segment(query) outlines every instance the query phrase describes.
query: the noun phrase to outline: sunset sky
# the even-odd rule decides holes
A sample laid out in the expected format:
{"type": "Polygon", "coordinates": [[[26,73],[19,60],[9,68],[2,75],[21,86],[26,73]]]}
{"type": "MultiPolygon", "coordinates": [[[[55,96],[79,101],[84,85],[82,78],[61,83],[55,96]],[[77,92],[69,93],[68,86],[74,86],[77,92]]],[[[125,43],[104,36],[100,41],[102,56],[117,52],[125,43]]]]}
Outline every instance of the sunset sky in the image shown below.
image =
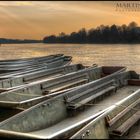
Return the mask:
{"type": "Polygon", "coordinates": [[[91,28],[95,28],[100,25],[102,24],[107,25],[116,24],[118,25],[127,24],[132,21],[136,21],[139,25],[140,21],[140,11],[134,12],[120,12],[115,10],[116,8],[116,2],[99,1],[100,2],[94,1],[64,1],[66,2],[60,1],[33,1],[23,1],[25,2],[19,1],[15,1],[11,2],[7,1],[0,1],[0,38],[6,38],[29,39],[42,39],[44,36],[54,34],[58,35],[61,32],[69,33],[75,31],[77,31],[82,28],[90,29],[91,28]]]}

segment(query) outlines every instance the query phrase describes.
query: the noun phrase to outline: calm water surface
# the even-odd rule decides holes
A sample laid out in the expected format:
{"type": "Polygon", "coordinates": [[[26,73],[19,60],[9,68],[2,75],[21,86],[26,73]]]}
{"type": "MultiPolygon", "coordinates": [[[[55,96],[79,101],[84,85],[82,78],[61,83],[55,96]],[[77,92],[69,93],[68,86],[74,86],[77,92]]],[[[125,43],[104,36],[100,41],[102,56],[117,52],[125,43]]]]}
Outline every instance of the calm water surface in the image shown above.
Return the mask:
{"type": "Polygon", "coordinates": [[[73,63],[82,63],[85,65],[91,65],[95,63],[101,66],[104,65],[116,65],[127,66],[129,70],[130,69],[140,73],[140,44],[138,45],[126,45],[120,44],[114,45],[110,45],[82,44],[43,44],[40,43],[36,44],[7,44],[0,46],[0,59],[9,59],[22,58],[40,56],[62,53],[66,55],[69,55],[73,57],[73,63]]]}

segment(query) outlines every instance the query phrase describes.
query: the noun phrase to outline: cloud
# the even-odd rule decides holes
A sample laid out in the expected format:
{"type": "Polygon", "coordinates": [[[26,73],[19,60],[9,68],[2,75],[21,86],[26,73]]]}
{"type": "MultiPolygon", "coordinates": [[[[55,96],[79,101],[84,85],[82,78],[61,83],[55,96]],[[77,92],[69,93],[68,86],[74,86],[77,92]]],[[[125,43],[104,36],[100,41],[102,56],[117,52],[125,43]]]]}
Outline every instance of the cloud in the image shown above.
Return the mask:
{"type": "Polygon", "coordinates": [[[16,6],[33,6],[34,5],[33,2],[29,1],[22,1],[24,2],[20,1],[0,1],[0,6],[3,6],[8,7],[6,6],[10,7],[11,5],[11,7],[16,6]]]}
{"type": "Polygon", "coordinates": [[[69,33],[73,31],[76,31],[83,27],[88,28],[92,28],[102,24],[108,25],[109,24],[118,24],[127,23],[131,20],[133,19],[134,20],[139,21],[138,17],[140,16],[135,14],[131,15],[130,13],[125,14],[125,15],[121,13],[115,12],[115,2],[111,2],[107,1],[103,2],[99,1],[64,1],[28,1],[0,1],[0,17],[1,35],[3,31],[3,34],[9,36],[9,34],[19,37],[18,36],[23,33],[25,36],[42,37],[43,35],[56,34],[63,31],[64,32],[69,33]]]}
{"type": "Polygon", "coordinates": [[[45,10],[45,11],[54,13],[55,12],[63,13],[64,12],[68,12],[75,13],[73,12],[79,13],[83,13],[100,12],[106,12],[103,10],[104,8],[109,6],[110,3],[106,3],[103,8],[103,6],[101,6],[101,2],[94,2],[94,1],[92,2],[88,1],[90,2],[79,1],[81,2],[76,1],[70,2],[72,1],[63,1],[65,2],[59,1],[4,1],[6,2],[2,1],[0,3],[0,7],[15,7],[19,8],[23,7],[26,8],[30,7],[35,9],[33,10],[43,10],[41,11],[45,10]],[[98,8],[93,8],[93,7],[97,7],[98,8]]]}

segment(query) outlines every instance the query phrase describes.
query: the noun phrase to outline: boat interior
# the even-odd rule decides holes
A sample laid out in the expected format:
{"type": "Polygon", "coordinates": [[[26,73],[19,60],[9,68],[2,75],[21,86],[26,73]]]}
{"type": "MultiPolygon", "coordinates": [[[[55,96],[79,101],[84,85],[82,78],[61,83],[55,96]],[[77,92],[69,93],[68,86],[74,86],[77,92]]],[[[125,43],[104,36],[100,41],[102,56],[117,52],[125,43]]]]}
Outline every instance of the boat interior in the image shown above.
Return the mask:
{"type": "Polygon", "coordinates": [[[110,138],[112,135],[123,136],[126,132],[129,129],[137,122],[139,121],[139,113],[140,105],[139,101],[140,95],[140,75],[132,71],[120,71],[122,72],[112,74],[104,77],[100,79],[90,82],[49,99],[35,105],[5,120],[0,123],[0,136],[6,137],[7,136],[12,137],[41,138],[43,139],[54,138],[110,138]],[[91,134],[87,133],[87,130],[92,130],[93,132],[91,134]],[[136,107],[136,109],[132,109],[132,107],[136,107]]]}
{"type": "MultiPolygon", "coordinates": [[[[92,66],[81,70],[72,72],[65,75],[54,78],[55,77],[43,80],[30,83],[22,86],[20,85],[19,87],[15,88],[12,90],[4,91],[5,89],[2,90],[5,92],[1,92],[0,97],[0,106],[2,107],[6,107],[10,108],[14,107],[27,108],[34,105],[39,102],[50,98],[63,93],[64,92],[71,90],[76,87],[102,78],[105,77],[109,76],[113,74],[118,73],[122,71],[125,71],[125,67],[117,67],[108,66],[96,67],[92,66]]],[[[107,86],[112,83],[113,85],[113,81],[109,81],[104,84],[104,86],[107,86]]],[[[114,87],[112,86],[111,88],[113,89],[114,87]]],[[[67,99],[70,100],[72,99],[67,99]]]]}

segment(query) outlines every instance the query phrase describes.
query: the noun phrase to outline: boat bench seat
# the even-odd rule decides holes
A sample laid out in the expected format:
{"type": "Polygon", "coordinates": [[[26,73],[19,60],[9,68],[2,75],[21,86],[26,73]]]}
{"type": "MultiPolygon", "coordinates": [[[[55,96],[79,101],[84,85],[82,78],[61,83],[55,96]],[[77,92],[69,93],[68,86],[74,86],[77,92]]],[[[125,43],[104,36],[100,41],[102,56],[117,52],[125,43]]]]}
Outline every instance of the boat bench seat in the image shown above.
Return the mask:
{"type": "Polygon", "coordinates": [[[121,125],[120,125],[116,127],[112,127],[115,126],[119,121],[124,119],[128,113],[131,113],[132,109],[134,112],[133,108],[135,108],[138,104],[139,106],[140,100],[139,98],[138,100],[137,100],[125,108],[125,109],[121,111],[111,119],[110,120],[110,116],[108,114],[105,119],[106,119],[106,122],[110,130],[109,129],[109,133],[112,137],[112,135],[119,136],[123,136],[135,123],[139,121],[140,117],[140,110],[139,112],[137,108],[134,113],[128,116],[126,120],[125,118],[125,121],[122,121],[121,125]]]}
{"type": "MultiPolygon", "coordinates": [[[[49,92],[50,93],[57,92],[58,91],[67,89],[73,87],[83,84],[87,83],[88,81],[88,79],[83,79],[70,83],[65,84],[65,85],[54,88],[53,88],[49,90],[48,88],[47,93],[49,92]]],[[[47,91],[43,92],[43,96],[44,94],[44,93],[47,91]]]]}
{"type": "Polygon", "coordinates": [[[60,70],[55,72],[51,71],[50,73],[44,72],[40,72],[39,74],[39,72],[31,75],[23,78],[24,83],[25,82],[28,82],[33,81],[40,78],[47,77],[56,76],[54,75],[58,76],[56,75],[60,76],[58,75],[62,76],[62,74],[60,74],[64,71],[60,70]]]}
{"type": "Polygon", "coordinates": [[[24,84],[28,84],[32,82],[40,81],[45,79],[50,80],[64,75],[62,74],[55,74],[57,75],[52,75],[48,76],[47,74],[47,76],[43,76],[37,77],[33,79],[34,78],[30,79],[29,79],[25,81],[24,79],[24,84]]]}
{"type": "Polygon", "coordinates": [[[119,127],[111,132],[114,133],[115,135],[118,134],[116,135],[121,136],[125,134],[134,124],[140,120],[140,111],[138,111],[133,115],[119,127]]]}
{"type": "Polygon", "coordinates": [[[67,108],[70,109],[77,109],[82,106],[85,105],[91,101],[97,100],[100,97],[107,94],[108,92],[113,90],[116,91],[116,85],[114,84],[114,80],[112,80],[110,81],[97,86],[89,88],[89,89],[79,92],[79,94],[76,94],[72,96],[70,94],[69,97],[67,95],[65,98],[67,104],[67,108]]]}
{"type": "Polygon", "coordinates": [[[76,75],[76,74],[73,76],[69,75],[56,78],[57,79],[52,79],[52,80],[41,84],[42,91],[43,90],[49,90],[61,87],[67,85],[69,85],[76,82],[80,81],[84,79],[89,80],[89,78],[87,74],[88,73],[84,73],[82,74],[76,75]]]}

